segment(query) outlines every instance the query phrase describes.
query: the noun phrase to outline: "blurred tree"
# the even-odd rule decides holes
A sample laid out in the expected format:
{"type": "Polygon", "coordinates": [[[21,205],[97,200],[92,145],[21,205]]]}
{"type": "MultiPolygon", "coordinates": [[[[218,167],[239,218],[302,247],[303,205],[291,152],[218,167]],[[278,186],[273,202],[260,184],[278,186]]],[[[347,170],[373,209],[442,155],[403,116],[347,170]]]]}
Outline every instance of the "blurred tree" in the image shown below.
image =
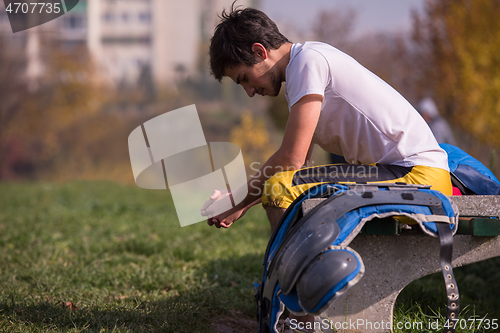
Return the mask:
{"type": "Polygon", "coordinates": [[[140,105],[144,105],[151,101],[155,99],[157,94],[157,90],[152,73],[150,64],[142,64],[140,74],[137,81],[137,86],[140,91],[142,91],[142,99],[140,105]]]}
{"type": "Polygon", "coordinates": [[[328,9],[320,11],[320,12],[315,20],[312,28],[314,36],[317,40],[331,45],[342,50],[344,50],[351,45],[352,33],[357,14],[353,8],[345,10],[338,10],[328,9]]]}
{"type": "Polygon", "coordinates": [[[27,85],[23,78],[25,63],[24,57],[14,52],[13,48],[9,44],[4,35],[0,34],[0,129],[0,179],[8,177],[10,173],[10,166],[21,161],[19,153],[19,144],[15,137],[9,137],[7,130],[15,117],[20,110],[28,92],[27,85]]]}
{"type": "MultiPolygon", "coordinates": [[[[88,120],[98,117],[104,101],[110,94],[101,81],[89,56],[85,49],[65,49],[52,44],[51,40],[46,40],[43,52],[44,73],[36,90],[29,90],[25,88],[28,83],[24,76],[25,62],[21,61],[23,52],[18,53],[0,63],[0,74],[0,92],[3,102],[0,107],[0,115],[2,123],[0,134],[0,159],[3,154],[1,178],[35,178],[43,174],[58,174],[66,172],[71,159],[93,161],[96,151],[89,151],[89,143],[100,139],[105,133],[114,132],[109,123],[105,129],[88,120]],[[84,136],[78,136],[77,127],[84,128],[84,136]]],[[[0,51],[0,56],[4,58],[8,56],[4,51],[0,51]]],[[[89,162],[80,164],[88,166],[89,162]]]]}
{"type": "Polygon", "coordinates": [[[361,36],[352,41],[346,48],[346,52],[353,57],[364,66],[393,87],[412,103],[416,103],[424,96],[428,93],[428,87],[422,81],[419,59],[409,35],[403,33],[383,34],[370,34],[361,36]]]}
{"type": "MultiPolygon", "coordinates": [[[[255,119],[250,111],[245,111],[241,117],[241,123],[233,128],[231,132],[229,141],[235,143],[241,148],[246,167],[251,166],[252,163],[257,162],[262,163],[266,161],[276,150],[270,140],[270,135],[262,119],[255,119]]],[[[260,166],[257,168],[252,168],[259,170],[260,166]]]]}
{"type": "Polygon", "coordinates": [[[472,134],[474,138],[494,146],[500,145],[500,137],[497,132],[500,127],[500,42],[500,19],[500,0],[427,0],[423,14],[414,14],[414,39],[420,47],[421,59],[426,63],[424,81],[435,93],[436,102],[449,118],[463,130],[472,134]]]}
{"type": "MultiPolygon", "coordinates": [[[[64,130],[72,127],[98,112],[105,95],[102,86],[96,80],[93,64],[84,50],[78,49],[63,52],[57,48],[51,48],[45,59],[45,73],[38,89],[25,97],[22,107],[11,124],[11,133],[16,133],[23,141],[31,159],[36,163],[38,169],[45,167],[52,167],[51,163],[61,156],[62,149],[67,143],[59,139],[64,130]]],[[[96,131],[89,129],[86,139],[91,139],[96,131]]],[[[80,145],[72,145],[72,149],[76,150],[80,145]]],[[[74,151],[75,154],[85,154],[85,152],[74,151]]]]}
{"type": "Polygon", "coordinates": [[[287,123],[289,112],[288,103],[286,99],[284,91],[284,87],[282,87],[279,94],[275,97],[270,99],[269,107],[267,111],[275,127],[280,130],[284,132],[287,123]]]}

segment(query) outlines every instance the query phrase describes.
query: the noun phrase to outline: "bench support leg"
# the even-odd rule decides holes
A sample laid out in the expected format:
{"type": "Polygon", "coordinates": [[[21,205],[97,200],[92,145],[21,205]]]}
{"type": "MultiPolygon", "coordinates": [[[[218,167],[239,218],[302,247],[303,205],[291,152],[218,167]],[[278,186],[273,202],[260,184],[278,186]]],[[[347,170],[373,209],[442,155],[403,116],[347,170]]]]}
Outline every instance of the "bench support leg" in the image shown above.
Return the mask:
{"type": "MultiPolygon", "coordinates": [[[[358,235],[349,246],[359,253],[365,265],[365,274],[360,281],[343,295],[320,317],[316,317],[316,332],[358,332],[369,333],[390,332],[399,325],[404,328],[405,323],[393,323],[393,309],[397,296],[404,287],[414,280],[432,273],[440,271],[439,254],[439,239],[424,235],[408,235],[390,236],[358,235]],[[334,327],[335,331],[331,329],[326,327],[334,327]]],[[[464,235],[456,235],[454,239],[453,268],[490,258],[500,256],[500,236],[494,237],[475,237],[464,235]]],[[[423,331],[429,328],[423,326],[423,331]]],[[[447,301],[443,299],[443,306],[447,301]]],[[[430,323],[421,323],[425,326],[430,323]]]]}

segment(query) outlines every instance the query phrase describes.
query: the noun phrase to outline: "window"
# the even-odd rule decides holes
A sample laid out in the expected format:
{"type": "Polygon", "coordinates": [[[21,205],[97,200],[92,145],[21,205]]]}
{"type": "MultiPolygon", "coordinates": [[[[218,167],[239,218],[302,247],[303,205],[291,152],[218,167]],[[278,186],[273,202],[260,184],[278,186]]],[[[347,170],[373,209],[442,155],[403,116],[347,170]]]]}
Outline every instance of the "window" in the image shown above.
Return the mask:
{"type": "Polygon", "coordinates": [[[139,21],[145,23],[150,23],[151,21],[151,14],[149,13],[140,13],[139,16],[139,21]]]}
{"type": "Polygon", "coordinates": [[[66,28],[74,29],[78,29],[85,28],[86,26],[86,20],[84,16],[76,15],[65,15],[63,18],[63,26],[66,28]]]}
{"type": "Polygon", "coordinates": [[[110,12],[103,14],[103,20],[108,23],[110,23],[114,21],[115,19],[115,17],[113,13],[108,13],[110,12]]]}

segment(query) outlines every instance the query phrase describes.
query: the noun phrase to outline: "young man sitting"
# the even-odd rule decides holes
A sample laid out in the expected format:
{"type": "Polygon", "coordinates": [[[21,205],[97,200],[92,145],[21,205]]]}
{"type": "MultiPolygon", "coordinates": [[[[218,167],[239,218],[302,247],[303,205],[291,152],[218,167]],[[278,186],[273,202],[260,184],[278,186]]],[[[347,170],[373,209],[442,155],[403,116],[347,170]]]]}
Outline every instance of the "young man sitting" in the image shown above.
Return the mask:
{"type": "MultiPolygon", "coordinates": [[[[202,208],[202,214],[208,217],[208,224],[228,228],[250,208],[261,200],[273,230],[287,207],[306,189],[324,182],[400,182],[429,185],[447,195],[451,195],[452,190],[446,152],[440,148],[426,122],[403,96],[348,55],[329,45],[318,42],[292,43],[280,33],[275,23],[259,10],[249,8],[243,9],[233,9],[229,12],[224,11],[211,41],[210,58],[212,73],[219,82],[225,76],[229,77],[252,97],[256,94],[277,97],[283,82],[290,112],[281,146],[267,161],[242,191],[248,191],[246,198],[232,209],[221,214],[218,205],[219,200],[231,194],[216,190],[202,208]],[[349,164],[302,168],[310,159],[314,143],[331,153],[343,156],[349,164]]],[[[303,322],[312,322],[312,316],[304,316],[296,319],[303,322]]]]}

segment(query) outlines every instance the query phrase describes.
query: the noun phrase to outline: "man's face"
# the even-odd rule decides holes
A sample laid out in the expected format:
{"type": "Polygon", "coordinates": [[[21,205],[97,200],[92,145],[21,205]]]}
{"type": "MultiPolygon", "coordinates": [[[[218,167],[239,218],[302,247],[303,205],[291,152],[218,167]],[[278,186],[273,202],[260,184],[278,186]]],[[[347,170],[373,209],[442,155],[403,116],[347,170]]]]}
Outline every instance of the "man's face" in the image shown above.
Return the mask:
{"type": "Polygon", "coordinates": [[[226,69],[226,75],[230,77],[234,82],[241,85],[247,93],[249,97],[253,97],[255,94],[273,96],[277,96],[281,88],[282,79],[279,71],[276,66],[270,67],[265,61],[261,61],[252,66],[241,65],[239,66],[226,69]]]}

